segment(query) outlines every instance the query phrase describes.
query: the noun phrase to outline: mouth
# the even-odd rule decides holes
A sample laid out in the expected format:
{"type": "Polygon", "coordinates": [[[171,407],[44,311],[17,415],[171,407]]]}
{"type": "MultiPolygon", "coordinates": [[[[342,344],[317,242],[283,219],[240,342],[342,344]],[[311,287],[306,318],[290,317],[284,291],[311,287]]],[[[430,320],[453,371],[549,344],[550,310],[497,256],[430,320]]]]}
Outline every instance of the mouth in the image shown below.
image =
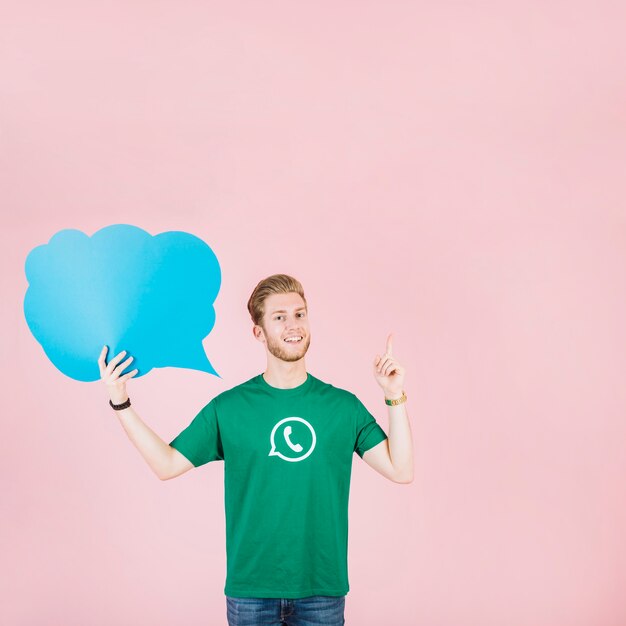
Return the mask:
{"type": "Polygon", "coordinates": [[[295,336],[291,336],[284,339],[283,341],[289,344],[297,344],[301,342],[302,342],[303,338],[302,336],[297,335],[295,336]]]}

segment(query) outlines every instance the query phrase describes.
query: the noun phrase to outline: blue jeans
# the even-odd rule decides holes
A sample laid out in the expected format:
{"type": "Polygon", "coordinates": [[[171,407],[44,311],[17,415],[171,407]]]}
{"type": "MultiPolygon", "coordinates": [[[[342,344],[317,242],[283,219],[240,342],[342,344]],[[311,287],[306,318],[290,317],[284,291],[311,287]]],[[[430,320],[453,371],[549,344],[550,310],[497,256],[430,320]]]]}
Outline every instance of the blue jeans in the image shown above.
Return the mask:
{"type": "Polygon", "coordinates": [[[295,599],[273,598],[239,598],[226,596],[228,626],[342,626],[346,623],[344,618],[345,596],[326,596],[319,595],[295,599]]]}

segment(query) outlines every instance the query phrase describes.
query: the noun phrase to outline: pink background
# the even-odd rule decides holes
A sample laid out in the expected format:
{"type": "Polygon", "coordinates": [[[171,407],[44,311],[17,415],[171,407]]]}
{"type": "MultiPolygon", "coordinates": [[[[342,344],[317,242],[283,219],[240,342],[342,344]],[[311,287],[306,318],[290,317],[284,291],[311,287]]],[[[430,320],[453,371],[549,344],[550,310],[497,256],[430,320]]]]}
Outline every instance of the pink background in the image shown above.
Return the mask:
{"type": "Polygon", "coordinates": [[[124,434],[100,382],[81,384],[55,370],[26,326],[23,312],[25,255],[64,227],[92,233],[111,223],[131,223],[155,233],[173,229],[195,233],[211,245],[223,266],[223,286],[216,303],[217,323],[204,348],[224,380],[195,371],[165,368],[128,384],[137,412],[165,440],[177,434],[212,396],[264,370],[264,349],[253,338],[245,303],[258,279],[280,271],[302,280],[309,301],[312,339],[306,367],[316,376],[356,393],[388,432],[387,413],[370,365],[393,331],[396,357],[407,369],[406,388],[415,449],[415,481],[407,486],[390,483],[355,456],[350,502],[349,591],[346,603],[347,625],[499,626],[614,626],[626,624],[625,388],[626,126],[625,5],[615,2],[107,2],[22,2],[4,6],[0,36],[2,252],[2,514],[0,521],[3,575],[0,623],[23,626],[226,624],[223,465],[214,462],[166,483],[158,480],[124,434]]]}

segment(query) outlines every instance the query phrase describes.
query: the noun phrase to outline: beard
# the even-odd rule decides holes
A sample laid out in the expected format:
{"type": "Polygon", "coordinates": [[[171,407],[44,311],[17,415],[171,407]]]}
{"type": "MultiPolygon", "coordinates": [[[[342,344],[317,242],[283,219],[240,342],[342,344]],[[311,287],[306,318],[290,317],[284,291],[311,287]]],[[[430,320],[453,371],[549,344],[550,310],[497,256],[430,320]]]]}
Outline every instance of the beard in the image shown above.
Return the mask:
{"type": "Polygon", "coordinates": [[[310,344],[310,334],[307,335],[297,347],[288,347],[283,340],[274,340],[267,336],[266,334],[268,350],[272,355],[281,360],[288,362],[293,362],[299,360],[305,356],[310,344]]]}

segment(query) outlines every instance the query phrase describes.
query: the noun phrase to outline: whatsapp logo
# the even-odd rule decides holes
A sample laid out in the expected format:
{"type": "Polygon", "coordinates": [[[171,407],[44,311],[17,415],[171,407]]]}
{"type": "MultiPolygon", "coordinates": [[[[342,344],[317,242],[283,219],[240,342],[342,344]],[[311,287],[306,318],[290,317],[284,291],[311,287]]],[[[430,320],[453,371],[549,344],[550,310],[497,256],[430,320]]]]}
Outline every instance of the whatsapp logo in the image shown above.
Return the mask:
{"type": "Polygon", "coordinates": [[[309,456],[315,447],[316,441],[315,431],[309,422],[299,417],[288,417],[279,421],[274,427],[270,435],[271,449],[268,456],[277,456],[286,461],[295,462],[300,461],[309,456]]]}

